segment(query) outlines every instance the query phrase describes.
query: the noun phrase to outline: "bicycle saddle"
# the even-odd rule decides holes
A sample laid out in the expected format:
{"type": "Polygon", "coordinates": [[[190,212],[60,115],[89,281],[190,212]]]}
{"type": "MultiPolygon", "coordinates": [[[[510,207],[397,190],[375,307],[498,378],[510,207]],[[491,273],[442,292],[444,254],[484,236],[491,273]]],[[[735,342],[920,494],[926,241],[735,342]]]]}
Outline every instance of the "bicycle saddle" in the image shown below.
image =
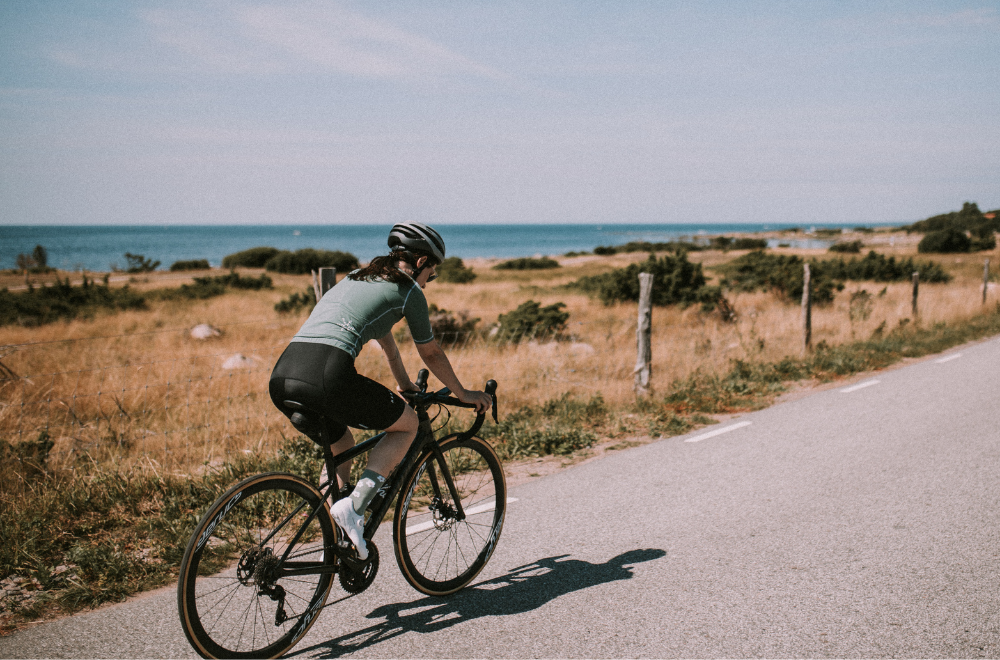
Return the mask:
{"type": "Polygon", "coordinates": [[[314,439],[319,437],[321,432],[323,416],[298,402],[290,400],[285,400],[281,403],[287,408],[295,411],[289,417],[290,423],[300,432],[309,437],[314,439]]]}

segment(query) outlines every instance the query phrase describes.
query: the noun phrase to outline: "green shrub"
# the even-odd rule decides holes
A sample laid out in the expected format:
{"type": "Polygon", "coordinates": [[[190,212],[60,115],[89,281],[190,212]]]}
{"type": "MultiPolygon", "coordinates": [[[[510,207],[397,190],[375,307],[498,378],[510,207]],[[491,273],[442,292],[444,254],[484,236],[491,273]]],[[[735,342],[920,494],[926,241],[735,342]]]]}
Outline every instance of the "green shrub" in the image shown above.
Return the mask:
{"type": "Polygon", "coordinates": [[[564,328],[570,313],[561,311],[566,305],[560,302],[543,307],[537,302],[530,300],[518,306],[515,310],[499,316],[499,325],[495,337],[499,341],[516,343],[525,338],[531,339],[558,336],[564,328]]]}
{"type": "Polygon", "coordinates": [[[695,243],[683,241],[655,242],[641,241],[633,241],[620,246],[599,246],[594,249],[593,254],[601,256],[608,256],[620,253],[624,254],[628,253],[643,252],[651,253],[656,252],[671,252],[676,253],[685,252],[700,251],[705,249],[704,247],[695,243]]]}
{"type": "Polygon", "coordinates": [[[276,248],[270,247],[255,247],[225,256],[222,261],[222,268],[229,268],[242,267],[253,268],[263,268],[269,259],[281,252],[276,248]]]}
{"type": "Polygon", "coordinates": [[[600,275],[583,277],[571,285],[598,296],[605,304],[629,301],[638,301],[639,295],[638,273],[653,273],[652,303],[661,306],[675,304],[688,305],[699,302],[707,309],[714,308],[720,294],[718,287],[707,287],[701,264],[688,261],[686,253],[682,251],[675,256],[666,255],[658,259],[652,253],[646,261],[600,275]]]}
{"type": "Polygon", "coordinates": [[[925,220],[903,227],[908,233],[913,232],[925,233],[948,230],[967,231],[972,233],[974,237],[984,238],[989,235],[1000,231],[1000,216],[995,215],[991,218],[987,218],[979,209],[976,203],[965,202],[961,210],[931,217],[925,220]]]}
{"type": "Polygon", "coordinates": [[[274,288],[272,280],[266,273],[257,277],[241,276],[235,272],[230,272],[228,275],[196,277],[193,284],[183,284],[177,289],[160,289],[150,293],[155,297],[166,300],[189,299],[205,299],[224,294],[227,288],[243,290],[257,290],[274,288]]]}
{"type": "Polygon", "coordinates": [[[197,270],[206,270],[211,267],[207,259],[196,260],[176,261],[170,267],[170,271],[174,272],[178,271],[197,270]]]}
{"type": "Polygon", "coordinates": [[[864,243],[860,240],[856,240],[849,242],[842,242],[836,243],[830,246],[829,251],[837,253],[860,253],[864,243]]]}
{"type": "Polygon", "coordinates": [[[128,265],[126,269],[126,273],[145,273],[155,271],[161,263],[160,261],[153,261],[144,257],[144,255],[126,252],[124,255],[127,261],[128,265]]]}
{"type": "Polygon", "coordinates": [[[979,251],[988,251],[996,248],[996,239],[995,235],[991,234],[984,237],[974,237],[971,239],[970,250],[974,252],[979,251]]]}
{"type": "Polygon", "coordinates": [[[60,320],[70,320],[82,315],[88,318],[100,309],[109,311],[146,309],[146,299],[143,294],[134,291],[127,286],[120,288],[110,288],[106,276],[103,284],[98,284],[84,275],[82,285],[73,286],[67,276],[65,282],[57,279],[55,284],[36,288],[30,285],[25,292],[13,293],[6,289],[0,289],[0,326],[15,324],[34,326],[50,323],[60,320]]]}
{"type": "MultiPolygon", "coordinates": [[[[756,250],[727,263],[714,268],[722,277],[721,282],[722,286],[736,291],[747,292],[762,290],[772,291],[782,298],[791,302],[801,300],[804,278],[803,258],[792,255],[775,255],[756,250]]],[[[811,283],[811,297],[814,304],[829,304],[833,299],[835,290],[843,289],[842,285],[838,285],[820,265],[813,262],[810,269],[811,283]]]]}
{"type": "Polygon", "coordinates": [[[817,267],[822,269],[830,277],[836,280],[890,282],[909,281],[914,271],[920,272],[921,281],[929,283],[947,283],[953,278],[937,263],[930,261],[921,262],[915,261],[912,257],[898,260],[894,257],[887,257],[882,254],[871,251],[862,259],[852,258],[846,262],[842,259],[835,259],[817,263],[817,267]]]}
{"type": "Polygon", "coordinates": [[[762,239],[745,237],[737,238],[732,238],[724,236],[717,236],[712,239],[710,243],[710,248],[726,251],[733,249],[738,250],[759,250],[767,248],[767,239],[762,239]]]}
{"type": "Polygon", "coordinates": [[[971,247],[971,240],[963,231],[952,228],[928,232],[918,244],[918,253],[962,253],[969,252],[971,247]]]}
{"type": "Polygon", "coordinates": [[[429,307],[429,319],[434,336],[441,345],[447,346],[462,342],[469,338],[475,332],[475,328],[481,318],[469,318],[468,312],[462,311],[455,313],[439,307],[432,303],[429,307]]]}
{"type": "Polygon", "coordinates": [[[316,306],[316,302],[315,290],[311,287],[307,287],[303,293],[294,293],[275,304],[274,308],[279,314],[296,313],[303,309],[310,311],[316,306]]]}
{"type": "Polygon", "coordinates": [[[448,257],[436,268],[436,272],[440,281],[448,283],[467,283],[472,281],[476,278],[476,274],[471,269],[466,267],[460,257],[448,257]]]}
{"type": "Polygon", "coordinates": [[[546,256],[541,258],[520,258],[506,261],[493,266],[494,269],[501,270],[533,270],[559,268],[560,264],[556,261],[546,256]]]}
{"type": "Polygon", "coordinates": [[[525,406],[514,412],[503,416],[498,424],[485,424],[479,434],[494,446],[503,461],[534,456],[557,455],[567,455],[584,448],[592,446],[597,439],[595,432],[607,421],[608,409],[600,393],[586,401],[578,400],[567,393],[557,399],[552,399],[539,406],[525,406]]]}
{"type": "Polygon", "coordinates": [[[340,251],[317,250],[310,248],[304,248],[294,252],[281,251],[267,260],[264,266],[267,270],[285,274],[306,274],[323,267],[332,267],[343,273],[349,272],[359,267],[358,259],[352,254],[340,251]]]}

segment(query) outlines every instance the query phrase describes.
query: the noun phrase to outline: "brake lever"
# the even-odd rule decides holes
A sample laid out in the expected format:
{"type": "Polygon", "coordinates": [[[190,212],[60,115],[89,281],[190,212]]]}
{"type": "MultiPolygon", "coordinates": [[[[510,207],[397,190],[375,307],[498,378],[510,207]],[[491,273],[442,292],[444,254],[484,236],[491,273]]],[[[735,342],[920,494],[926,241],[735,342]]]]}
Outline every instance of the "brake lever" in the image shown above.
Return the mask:
{"type": "Polygon", "coordinates": [[[491,408],[493,421],[498,424],[498,406],[496,392],[497,382],[491,379],[487,381],[485,388],[485,392],[490,395],[492,402],[492,406],[491,408]]]}

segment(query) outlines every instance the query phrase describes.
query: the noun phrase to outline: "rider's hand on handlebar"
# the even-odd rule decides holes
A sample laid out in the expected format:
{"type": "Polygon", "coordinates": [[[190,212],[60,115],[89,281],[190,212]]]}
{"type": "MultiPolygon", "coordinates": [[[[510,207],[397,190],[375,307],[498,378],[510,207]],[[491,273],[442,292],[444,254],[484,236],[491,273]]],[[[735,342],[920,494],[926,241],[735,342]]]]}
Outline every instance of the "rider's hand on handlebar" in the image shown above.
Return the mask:
{"type": "Polygon", "coordinates": [[[488,394],[482,391],[466,390],[464,392],[455,394],[456,397],[464,403],[471,404],[475,404],[475,409],[478,414],[485,414],[492,406],[492,397],[488,394]]]}
{"type": "Polygon", "coordinates": [[[397,385],[396,389],[399,394],[405,398],[405,393],[412,393],[419,392],[419,388],[413,383],[411,381],[408,386],[397,385]]]}

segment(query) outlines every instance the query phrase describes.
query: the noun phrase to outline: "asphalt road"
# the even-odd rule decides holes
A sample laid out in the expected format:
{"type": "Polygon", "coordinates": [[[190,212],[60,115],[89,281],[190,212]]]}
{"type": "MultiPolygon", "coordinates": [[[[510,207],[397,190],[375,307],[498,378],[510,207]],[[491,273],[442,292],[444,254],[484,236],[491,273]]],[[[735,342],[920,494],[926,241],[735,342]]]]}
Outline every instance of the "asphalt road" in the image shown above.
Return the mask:
{"type": "MultiPolygon", "coordinates": [[[[329,606],[292,655],[319,657],[1000,657],[1000,533],[997,522],[1000,511],[1000,341],[993,340],[811,395],[689,434],[619,452],[513,489],[503,535],[492,562],[471,587],[448,599],[427,598],[408,587],[391,559],[390,534],[377,538],[384,558],[381,574],[368,592],[329,606]]],[[[192,657],[179,626],[173,590],[164,590],[124,604],[41,625],[0,640],[0,657],[192,657]]]]}

